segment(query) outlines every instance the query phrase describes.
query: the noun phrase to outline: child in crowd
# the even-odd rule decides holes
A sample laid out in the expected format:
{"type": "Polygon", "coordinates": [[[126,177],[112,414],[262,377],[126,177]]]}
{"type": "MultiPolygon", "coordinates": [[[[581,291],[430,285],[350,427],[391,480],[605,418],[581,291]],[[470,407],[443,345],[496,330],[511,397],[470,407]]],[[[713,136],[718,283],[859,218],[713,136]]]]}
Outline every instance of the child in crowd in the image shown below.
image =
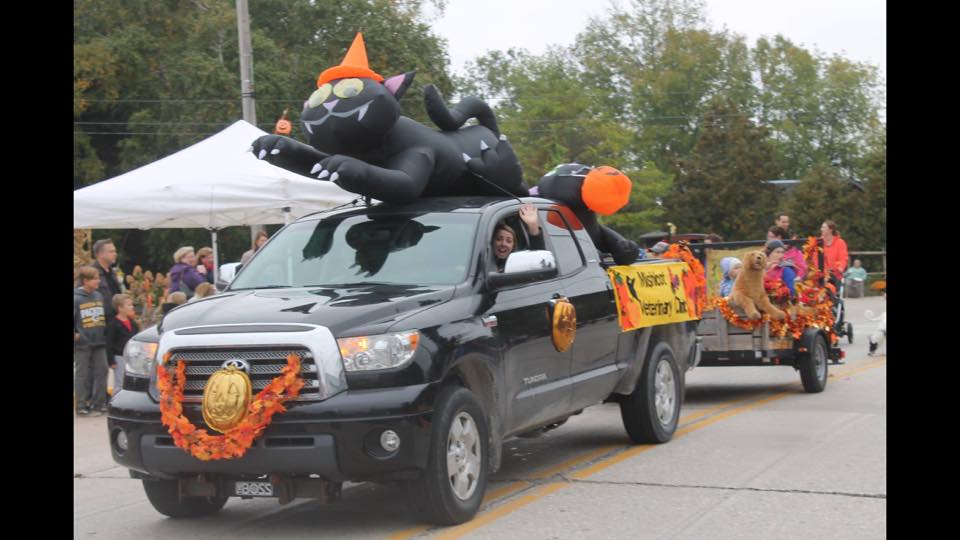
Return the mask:
{"type": "Polygon", "coordinates": [[[191,303],[200,299],[216,294],[218,291],[212,284],[208,283],[202,283],[197,286],[194,292],[194,296],[189,299],[186,303],[191,303]]]}
{"type": "Polygon", "coordinates": [[[108,352],[107,350],[107,358],[114,375],[114,383],[112,392],[113,396],[122,388],[124,371],[123,354],[125,346],[129,340],[140,331],[135,312],[133,301],[129,294],[115,294],[112,299],[112,304],[116,312],[116,316],[107,323],[106,332],[108,352]]]}
{"type": "Polygon", "coordinates": [[[99,416],[106,411],[105,399],[106,395],[107,363],[105,341],[105,312],[102,294],[98,290],[100,283],[100,274],[94,267],[82,267],[79,272],[81,286],[74,290],[74,348],[76,412],[78,416],[99,416]]]}
{"type": "Polygon", "coordinates": [[[726,297],[730,295],[734,283],[742,268],[742,262],[739,258],[733,257],[726,257],[721,260],[720,266],[723,273],[723,279],[720,284],[719,289],[719,296],[726,297]]]}
{"type": "Polygon", "coordinates": [[[166,301],[162,303],[157,309],[157,313],[155,315],[155,320],[157,324],[160,324],[164,316],[171,310],[177,306],[187,302],[187,298],[186,294],[180,291],[170,293],[166,298],[166,301]]]}

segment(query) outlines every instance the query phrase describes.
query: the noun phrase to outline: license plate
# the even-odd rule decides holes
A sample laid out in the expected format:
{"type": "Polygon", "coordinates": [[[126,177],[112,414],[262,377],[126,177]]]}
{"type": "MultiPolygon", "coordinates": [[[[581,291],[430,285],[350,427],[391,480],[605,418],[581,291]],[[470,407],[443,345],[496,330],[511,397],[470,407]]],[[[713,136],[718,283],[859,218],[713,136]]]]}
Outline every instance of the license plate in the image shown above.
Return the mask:
{"type": "Polygon", "coordinates": [[[236,496],[255,497],[272,497],[274,496],[272,483],[268,482],[235,482],[234,493],[236,496]]]}

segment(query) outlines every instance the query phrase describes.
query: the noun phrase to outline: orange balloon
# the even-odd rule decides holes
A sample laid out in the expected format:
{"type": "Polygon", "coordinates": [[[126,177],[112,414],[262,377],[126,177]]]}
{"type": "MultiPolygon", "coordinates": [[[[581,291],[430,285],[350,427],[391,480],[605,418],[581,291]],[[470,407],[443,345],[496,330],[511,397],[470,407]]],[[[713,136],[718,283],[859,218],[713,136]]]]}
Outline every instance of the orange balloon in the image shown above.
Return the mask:
{"type": "Polygon", "coordinates": [[[632,185],[630,179],[620,171],[610,166],[599,166],[590,171],[584,180],[581,192],[583,201],[590,210],[602,215],[611,215],[623,207],[628,203],[632,185]]]}

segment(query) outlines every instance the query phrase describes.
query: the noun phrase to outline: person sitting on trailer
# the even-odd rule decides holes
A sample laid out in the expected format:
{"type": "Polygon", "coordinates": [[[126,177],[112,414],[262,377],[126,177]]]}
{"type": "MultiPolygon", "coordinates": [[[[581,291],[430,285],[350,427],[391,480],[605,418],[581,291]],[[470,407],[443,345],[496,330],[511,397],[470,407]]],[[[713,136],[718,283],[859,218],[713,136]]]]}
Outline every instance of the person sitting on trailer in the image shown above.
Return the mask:
{"type": "Polygon", "coordinates": [[[765,248],[765,252],[767,256],[767,271],[764,277],[768,280],[781,280],[790,291],[791,299],[796,298],[796,291],[794,283],[797,278],[797,273],[794,265],[792,261],[784,258],[785,250],[785,245],[779,240],[774,239],[767,242],[765,248]]]}

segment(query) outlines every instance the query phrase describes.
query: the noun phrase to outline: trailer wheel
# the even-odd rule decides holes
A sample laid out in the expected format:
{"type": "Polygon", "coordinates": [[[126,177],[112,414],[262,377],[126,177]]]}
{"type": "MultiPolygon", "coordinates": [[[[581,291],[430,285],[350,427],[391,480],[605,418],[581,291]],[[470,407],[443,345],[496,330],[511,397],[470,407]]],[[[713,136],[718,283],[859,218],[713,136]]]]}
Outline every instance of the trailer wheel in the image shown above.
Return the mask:
{"type": "Polygon", "coordinates": [[[683,380],[674,354],[668,343],[660,342],[654,348],[646,362],[635,390],[619,403],[624,426],[631,440],[636,443],[662,443],[671,439],[678,425],[680,410],[683,398],[683,380]]]}
{"type": "Polygon", "coordinates": [[[801,343],[807,350],[800,359],[799,368],[801,379],[805,392],[810,393],[818,393],[823,391],[827,382],[828,372],[828,358],[826,341],[817,330],[809,329],[803,334],[801,343]]]}
{"type": "Polygon", "coordinates": [[[853,344],[854,341],[853,324],[848,322],[846,325],[846,332],[849,344],[853,344]]]}
{"type": "Polygon", "coordinates": [[[173,518],[187,518],[200,517],[217,513],[225,505],[228,496],[216,497],[191,497],[179,498],[178,480],[146,480],[142,480],[144,490],[151,505],[160,513],[173,518]]]}
{"type": "Polygon", "coordinates": [[[418,480],[405,482],[404,486],[407,492],[407,503],[418,516],[437,525],[455,525],[472,519],[478,510],[484,496],[489,468],[488,438],[489,434],[488,422],[481,404],[471,391],[461,386],[452,385],[443,389],[437,399],[435,407],[433,432],[431,438],[427,468],[418,480]]]}

